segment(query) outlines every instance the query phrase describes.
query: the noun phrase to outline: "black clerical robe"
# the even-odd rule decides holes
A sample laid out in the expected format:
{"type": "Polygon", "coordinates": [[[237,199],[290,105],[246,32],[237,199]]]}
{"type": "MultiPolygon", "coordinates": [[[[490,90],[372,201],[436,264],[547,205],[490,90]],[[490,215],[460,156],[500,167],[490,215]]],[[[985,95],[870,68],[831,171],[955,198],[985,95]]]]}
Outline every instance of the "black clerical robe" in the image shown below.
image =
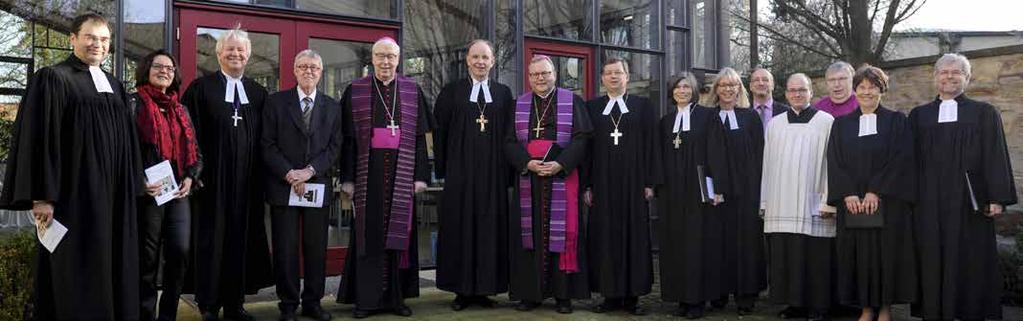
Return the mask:
{"type": "MultiPolygon", "coordinates": [[[[360,239],[358,233],[351,233],[344,270],[337,295],[338,303],[355,304],[357,308],[366,310],[393,309],[403,304],[404,298],[417,297],[419,293],[419,270],[416,217],[413,209],[406,258],[397,250],[386,249],[387,230],[390,225],[399,153],[397,149],[377,148],[369,147],[368,152],[368,170],[364,172],[356,170],[353,178],[366,175],[366,199],[363,212],[355,214],[364,216],[364,238],[360,239]],[[401,260],[407,260],[404,268],[401,260]]],[[[368,130],[375,128],[382,129],[389,124],[388,109],[393,115],[395,123],[402,124],[401,97],[398,91],[399,81],[394,79],[387,85],[373,77],[369,99],[371,108],[369,121],[353,119],[352,123],[358,136],[361,128],[368,130]]],[[[431,182],[430,172],[425,135],[435,127],[427,102],[420,88],[416,85],[418,113],[416,123],[413,181],[431,182]]],[[[358,158],[353,156],[360,150],[358,137],[347,137],[342,150],[342,167],[352,167],[345,162],[355,162],[358,158]]],[[[349,84],[341,100],[344,117],[353,117],[354,110],[361,108],[353,103],[353,86],[349,84]]],[[[353,217],[351,226],[358,228],[357,217],[353,217]]]]}
{"type": "MultiPolygon", "coordinates": [[[[724,254],[722,268],[722,286],[726,293],[736,294],[739,306],[749,307],[760,292],[767,288],[765,249],[763,230],[763,221],[759,216],[759,208],[764,140],[764,128],[757,112],[747,108],[734,108],[736,127],[733,129],[730,123],[722,125],[724,133],[724,146],[728,155],[726,167],[728,173],[730,192],[725,198],[725,202],[718,205],[715,209],[723,224],[722,250],[724,254]]],[[[776,113],[786,106],[776,101],[773,108],[776,113]]],[[[714,110],[720,113],[719,107],[714,110]]]]}
{"type": "Polygon", "coordinates": [[[141,195],[143,177],[134,119],[126,105],[126,96],[120,81],[108,73],[103,72],[114,93],[99,93],[91,77],[88,65],[73,55],[57,65],[41,69],[31,78],[17,113],[0,202],[5,209],[30,210],[35,200],[52,202],[54,219],[69,230],[52,254],[39,244],[36,248],[35,294],[34,313],[39,320],[137,320],[139,316],[139,274],[136,195],[141,195]]]}
{"type": "MultiPolygon", "coordinates": [[[[518,179],[512,194],[509,219],[510,273],[509,297],[513,300],[540,302],[545,298],[553,297],[557,299],[578,299],[589,298],[587,255],[585,244],[586,237],[584,215],[579,215],[579,230],[576,250],[578,271],[568,274],[559,267],[560,254],[549,251],[552,189],[553,181],[550,177],[540,177],[527,169],[527,162],[541,157],[531,157],[524,145],[516,136],[515,121],[508,121],[503,153],[518,175],[528,175],[532,189],[529,198],[532,205],[532,231],[533,249],[525,248],[522,241],[520,197],[518,179]]],[[[557,176],[564,177],[579,169],[586,156],[586,144],[592,132],[592,125],[581,96],[573,95],[571,141],[565,146],[559,146],[560,151],[557,156],[549,156],[547,161],[556,161],[564,168],[557,176]]],[[[530,141],[537,139],[557,141],[556,111],[558,90],[554,90],[545,99],[533,94],[528,125],[528,136],[530,141]],[[536,138],[537,116],[538,108],[540,113],[544,113],[540,138],[536,138]],[[550,109],[543,111],[549,105],[550,109]]],[[[578,200],[581,209],[583,204],[580,191],[578,200]]]]}
{"type": "Polygon", "coordinates": [[[957,121],[938,123],[941,100],[935,100],[912,110],[909,121],[914,136],[919,191],[915,213],[916,243],[920,269],[921,295],[913,312],[924,319],[1001,319],[1001,304],[1002,278],[995,236],[993,219],[974,212],[966,177],[970,180],[977,206],[983,210],[991,203],[1009,205],[1017,202],[1017,195],[999,110],[992,105],[960,95],[954,99],[957,103],[957,121]]]}
{"type": "Polygon", "coordinates": [[[476,102],[468,101],[474,84],[470,78],[453,81],[442,89],[434,106],[434,114],[438,125],[434,133],[435,169],[437,179],[444,179],[444,190],[439,203],[439,227],[437,245],[437,288],[465,296],[490,295],[506,292],[508,285],[508,189],[512,170],[502,155],[503,141],[509,128],[506,123],[513,120],[515,103],[509,87],[491,80],[488,84],[492,100],[491,104],[486,102],[484,93],[480,89],[476,102]],[[481,113],[487,122],[481,124],[481,113]]]}
{"type": "Polygon", "coordinates": [[[235,103],[225,101],[226,76],[219,71],[194,80],[181,98],[181,103],[187,107],[191,115],[199,146],[204,156],[204,170],[196,186],[192,212],[194,255],[190,269],[196,283],[194,292],[200,309],[204,311],[215,311],[221,307],[234,308],[242,304],[246,293],[250,294],[273,284],[272,271],[264,220],[265,215],[263,182],[264,168],[260,152],[261,126],[261,115],[267,93],[265,88],[250,78],[243,76],[242,81],[248,100],[247,104],[240,102],[240,95],[234,94],[238,105],[237,114],[242,119],[235,120],[235,103]]]}
{"type": "Polygon", "coordinates": [[[851,113],[837,118],[832,126],[828,150],[828,168],[829,204],[838,209],[836,239],[836,288],[840,303],[856,307],[879,307],[883,305],[912,302],[917,295],[916,255],[914,251],[911,204],[916,198],[916,179],[913,158],[913,140],[906,116],[879,105],[876,111],[876,133],[860,132],[862,110],[858,108],[851,113]],[[876,194],[881,200],[879,211],[883,219],[883,228],[859,228],[847,226],[846,221],[852,215],[865,215],[849,213],[844,201],[847,196],[857,196],[862,200],[867,192],[876,194]]]}
{"type": "Polygon", "coordinates": [[[649,206],[644,194],[644,188],[652,188],[661,182],[661,168],[654,165],[659,155],[657,140],[657,108],[645,97],[626,95],[624,99],[628,112],[623,114],[616,102],[608,114],[604,114],[609,98],[605,96],[587,102],[587,108],[594,130],[588,145],[588,156],[584,163],[584,188],[589,187],[593,195],[593,203],[588,216],[588,243],[590,276],[590,289],[606,298],[636,297],[650,293],[653,277],[650,237],[649,206]],[[616,132],[622,134],[616,139],[612,135],[616,132]]]}
{"type": "Polygon", "coordinates": [[[712,177],[716,194],[724,194],[728,202],[728,175],[724,144],[724,134],[722,124],[715,110],[693,104],[690,108],[690,130],[685,132],[680,124],[678,133],[673,131],[678,109],[661,118],[658,128],[658,145],[661,150],[661,164],[665,182],[658,187],[658,220],[660,279],[662,301],[690,304],[701,304],[706,301],[717,299],[728,292],[721,286],[723,254],[722,218],[715,213],[712,205],[701,201],[700,184],[703,178],[698,177],[698,166],[703,166],[705,176],[712,177]],[[675,148],[675,139],[679,140],[678,148],[675,148]]]}

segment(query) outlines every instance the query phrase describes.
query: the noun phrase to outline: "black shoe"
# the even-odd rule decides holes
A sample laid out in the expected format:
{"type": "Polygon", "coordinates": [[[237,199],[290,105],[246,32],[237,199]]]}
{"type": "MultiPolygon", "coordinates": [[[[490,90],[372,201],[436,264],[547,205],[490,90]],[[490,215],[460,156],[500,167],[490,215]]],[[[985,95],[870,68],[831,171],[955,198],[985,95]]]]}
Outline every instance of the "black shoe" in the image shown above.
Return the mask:
{"type": "Polygon", "coordinates": [[[814,312],[810,312],[807,318],[807,321],[826,321],[828,316],[824,313],[814,312]]]}
{"type": "Polygon", "coordinates": [[[237,307],[239,308],[229,309],[224,311],[224,320],[241,321],[255,321],[255,318],[250,314],[242,307],[237,307]]]}
{"type": "Polygon", "coordinates": [[[558,299],[556,305],[556,312],[562,314],[569,314],[573,313],[573,310],[571,300],[567,299],[558,299]]]}
{"type": "Polygon", "coordinates": [[[218,321],[220,320],[218,311],[203,311],[202,314],[202,320],[205,321],[218,321]]]}
{"type": "Polygon", "coordinates": [[[751,307],[738,307],[737,309],[737,313],[739,316],[743,316],[752,314],[753,312],[751,307]]]}
{"type": "Polygon", "coordinates": [[[678,307],[673,313],[674,316],[680,317],[684,317],[688,313],[689,307],[688,305],[683,303],[679,303],[678,307]]]}
{"type": "Polygon", "coordinates": [[[695,319],[699,319],[704,317],[704,308],[703,304],[699,304],[697,305],[693,305],[688,308],[685,317],[690,320],[695,319]]]}
{"type": "Polygon", "coordinates": [[[280,317],[277,319],[280,321],[297,321],[297,318],[295,312],[293,311],[286,312],[282,311],[280,317]]]}
{"type": "Polygon", "coordinates": [[[540,303],[538,302],[534,302],[525,300],[521,300],[516,307],[516,310],[521,311],[530,311],[534,309],[540,305],[540,303]]]}
{"type": "Polygon", "coordinates": [[[408,317],[412,316],[413,312],[411,308],[406,305],[402,304],[393,309],[392,312],[395,315],[399,316],[408,317]]]}
{"type": "Polygon", "coordinates": [[[604,313],[614,311],[622,308],[621,302],[619,300],[611,299],[605,299],[603,302],[594,308],[593,312],[598,313],[604,313]]]}
{"type": "Polygon", "coordinates": [[[638,316],[642,316],[647,314],[647,311],[643,308],[637,304],[638,305],[625,306],[625,310],[632,315],[638,316]]]}
{"type": "Polygon", "coordinates": [[[777,314],[777,317],[781,319],[806,318],[807,314],[806,310],[802,308],[789,306],[784,309],[777,314]]]}
{"type": "Polygon", "coordinates": [[[713,310],[720,310],[725,308],[726,307],[728,303],[729,298],[727,295],[720,298],[710,301],[710,304],[713,310]]]}
{"type": "Polygon", "coordinates": [[[466,309],[470,304],[470,300],[467,296],[457,295],[456,297],[451,304],[451,309],[455,311],[460,311],[466,309]]]}
{"type": "Polygon", "coordinates": [[[357,307],[352,309],[352,317],[356,319],[361,319],[366,318],[373,314],[373,311],[362,309],[361,309],[357,307]]]}
{"type": "Polygon", "coordinates": [[[495,301],[491,299],[486,296],[476,296],[473,301],[478,305],[485,308],[492,308],[496,306],[497,305],[495,301]]]}
{"type": "Polygon", "coordinates": [[[317,305],[316,306],[304,307],[302,311],[301,315],[315,320],[322,321],[328,321],[332,319],[332,315],[324,310],[321,306],[317,305]]]}

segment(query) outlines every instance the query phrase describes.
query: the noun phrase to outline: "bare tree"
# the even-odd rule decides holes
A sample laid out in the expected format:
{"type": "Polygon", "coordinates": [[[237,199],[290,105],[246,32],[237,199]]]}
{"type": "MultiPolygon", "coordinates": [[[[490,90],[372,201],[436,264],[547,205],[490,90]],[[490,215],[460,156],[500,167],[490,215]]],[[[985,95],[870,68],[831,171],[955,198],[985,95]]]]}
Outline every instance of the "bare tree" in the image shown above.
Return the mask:
{"type": "Polygon", "coordinates": [[[793,48],[819,56],[826,60],[845,60],[856,66],[865,63],[877,64],[882,61],[894,27],[915,14],[928,0],[773,0],[771,4],[774,17],[773,21],[758,22],[762,35],[766,38],[793,48]]]}

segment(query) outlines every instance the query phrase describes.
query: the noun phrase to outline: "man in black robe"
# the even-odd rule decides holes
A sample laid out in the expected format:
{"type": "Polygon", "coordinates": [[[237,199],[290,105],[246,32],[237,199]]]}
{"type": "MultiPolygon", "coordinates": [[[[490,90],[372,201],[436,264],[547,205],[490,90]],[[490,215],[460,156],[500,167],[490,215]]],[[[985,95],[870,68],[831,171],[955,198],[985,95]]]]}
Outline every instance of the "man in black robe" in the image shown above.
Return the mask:
{"type": "Polygon", "coordinates": [[[139,320],[139,267],[135,196],[141,194],[143,184],[138,142],[133,118],[126,104],[126,96],[120,81],[99,67],[106,58],[112,38],[107,20],[100,15],[88,14],[74,19],[69,40],[74,48],[73,54],[57,65],[40,69],[30,80],[17,115],[0,203],[5,209],[32,210],[38,228],[53,228],[60,223],[68,230],[52,253],[40,244],[36,246],[34,317],[40,320],[139,320]]]}
{"type": "Polygon", "coordinates": [[[398,75],[396,71],[400,56],[400,48],[392,38],[383,38],[372,46],[373,76],[357,79],[347,88],[341,101],[344,117],[351,117],[356,136],[344,140],[342,167],[354,166],[354,181],[344,182],[341,189],[352,196],[355,214],[352,222],[356,232],[351,235],[344,269],[337,296],[338,303],[354,304],[353,317],[364,318],[376,312],[388,310],[399,316],[412,316],[412,310],[404,303],[404,299],[419,296],[417,239],[413,194],[425,191],[430,174],[425,136],[434,127],[424,95],[414,80],[398,75]]]}
{"type": "Polygon", "coordinates": [[[509,225],[511,270],[510,299],[520,301],[517,310],[527,311],[538,307],[545,298],[554,297],[557,303],[557,313],[572,313],[571,299],[584,299],[590,296],[587,278],[585,236],[585,226],[579,216],[579,174],[575,169],[584,161],[586,146],[592,127],[582,99],[568,90],[557,88],[553,61],[548,56],[535,56],[529,64],[529,79],[532,91],[519,97],[516,103],[516,118],[507,122],[504,154],[518,174],[516,187],[513,194],[509,225]]]}
{"type": "Polygon", "coordinates": [[[970,62],[959,54],[947,54],[936,62],[934,75],[938,96],[933,102],[914,108],[909,116],[915,142],[919,192],[915,218],[917,252],[919,256],[921,295],[913,313],[926,320],[962,319],[968,320],[1002,319],[1001,299],[1002,279],[994,231],[994,217],[1003,214],[1005,206],[1015,204],[1018,200],[999,110],[992,105],[968,98],[964,93],[971,75],[970,62]]]}
{"type": "Polygon", "coordinates": [[[449,83],[438,95],[434,110],[438,126],[434,134],[436,178],[446,180],[439,208],[439,228],[437,246],[437,288],[457,294],[451,308],[458,311],[473,303],[489,307],[494,303],[487,296],[506,292],[508,283],[507,192],[511,171],[502,154],[503,142],[507,128],[506,124],[514,115],[514,99],[509,88],[487,78],[494,64],[493,49],[488,41],[476,40],[470,44],[466,60],[471,77],[449,83]]]}
{"type": "Polygon", "coordinates": [[[217,320],[219,310],[224,307],[224,318],[234,320],[253,320],[243,307],[244,295],[272,285],[271,266],[264,225],[263,178],[264,168],[260,152],[261,126],[261,114],[267,93],[265,88],[243,74],[251,51],[251,44],[245,31],[232,28],[217,41],[216,50],[221,70],[197,79],[190,84],[181,100],[192,115],[199,146],[204,156],[204,168],[195,200],[192,220],[196,239],[194,271],[196,300],[204,320],[217,320]]]}
{"type": "Polygon", "coordinates": [[[656,133],[657,109],[644,97],[626,94],[629,76],[626,60],[611,58],[605,61],[602,73],[602,82],[608,94],[588,102],[586,107],[594,127],[594,135],[589,141],[588,158],[585,162],[584,199],[590,209],[588,217],[588,242],[591,291],[600,293],[605,299],[594,311],[601,313],[623,308],[633,315],[642,315],[646,313],[638,304],[638,297],[650,293],[653,279],[648,201],[653,197],[653,187],[660,182],[660,171],[653,166],[656,155],[656,133]]]}

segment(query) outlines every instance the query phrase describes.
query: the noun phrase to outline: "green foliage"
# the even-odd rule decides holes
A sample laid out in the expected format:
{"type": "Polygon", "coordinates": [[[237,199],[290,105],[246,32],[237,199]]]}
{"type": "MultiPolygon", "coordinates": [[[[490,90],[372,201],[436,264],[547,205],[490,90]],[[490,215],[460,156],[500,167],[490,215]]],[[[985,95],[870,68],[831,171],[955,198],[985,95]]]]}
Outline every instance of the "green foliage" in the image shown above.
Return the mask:
{"type": "Polygon", "coordinates": [[[0,162],[6,162],[8,157],[12,138],[14,129],[14,121],[12,117],[9,117],[10,111],[6,110],[0,110],[0,162]]]}
{"type": "Polygon", "coordinates": [[[0,320],[22,320],[33,288],[34,259],[36,236],[30,231],[18,231],[11,234],[0,234],[0,320]]]}

